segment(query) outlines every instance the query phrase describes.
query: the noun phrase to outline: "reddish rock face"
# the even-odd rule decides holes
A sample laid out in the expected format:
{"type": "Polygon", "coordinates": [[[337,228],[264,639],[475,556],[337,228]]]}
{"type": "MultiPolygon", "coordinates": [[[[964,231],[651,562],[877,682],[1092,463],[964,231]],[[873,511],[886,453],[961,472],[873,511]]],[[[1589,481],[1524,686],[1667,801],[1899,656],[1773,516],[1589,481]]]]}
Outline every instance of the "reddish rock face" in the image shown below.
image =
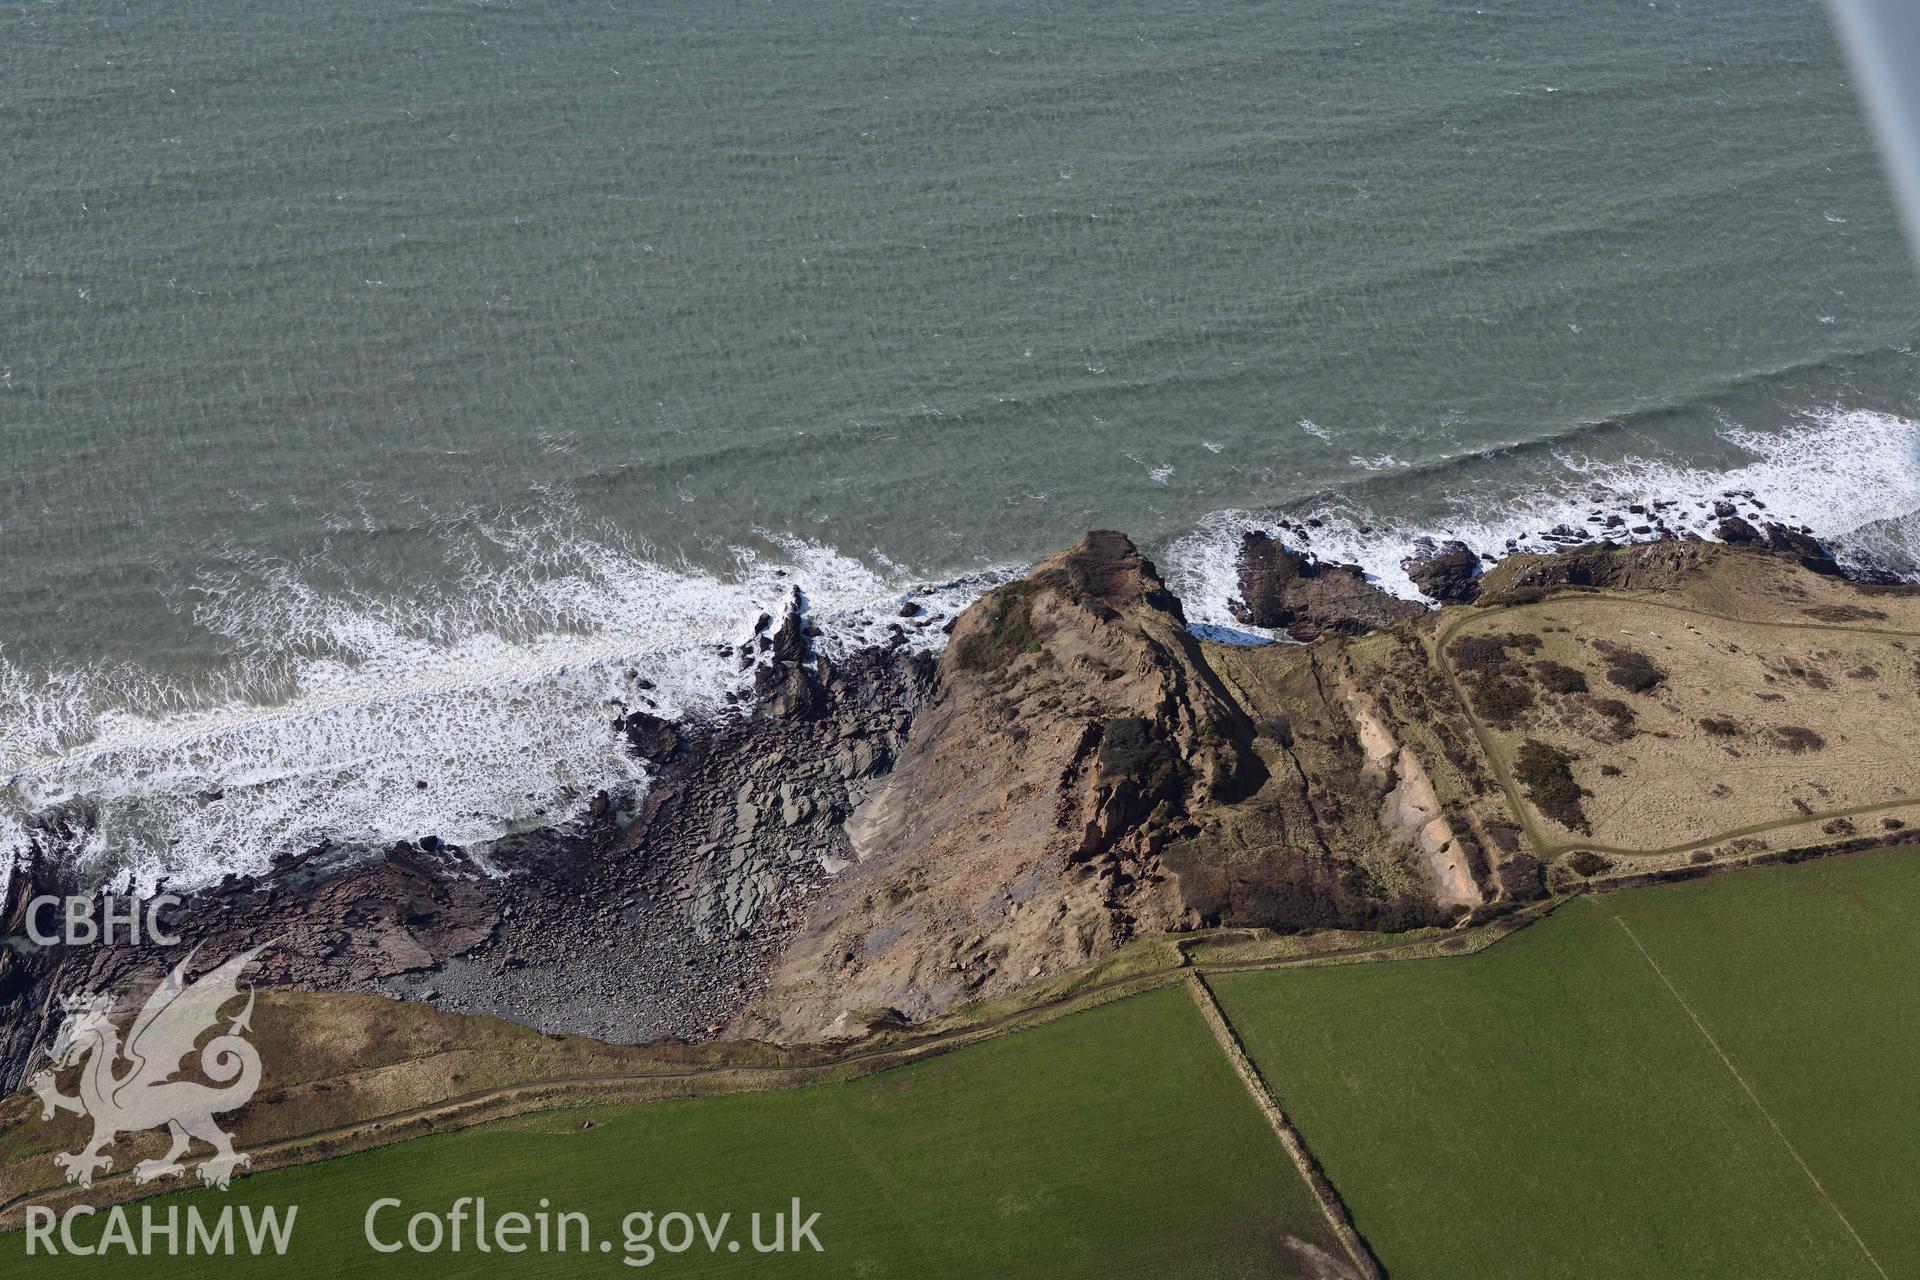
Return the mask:
{"type": "Polygon", "coordinates": [[[1235,800],[1260,784],[1265,770],[1251,747],[1254,727],[1211,669],[1152,563],[1119,533],[1097,532],[979,601],[960,618],[941,666],[934,700],[918,717],[891,776],[848,824],[857,857],[815,900],[764,996],[735,1027],[748,1034],[800,1040],[855,1034],[875,1019],[897,1016],[915,1021],[1106,954],[1136,933],[1180,924],[1187,909],[1157,855],[1204,805],[1235,800]]]}
{"type": "Polygon", "coordinates": [[[1238,564],[1241,598],[1228,603],[1234,618],[1248,625],[1282,629],[1294,640],[1308,641],[1328,632],[1358,635],[1391,625],[1396,620],[1420,615],[1426,610],[1418,603],[1398,599],[1368,580],[1358,565],[1322,562],[1310,554],[1293,550],[1260,530],[1244,534],[1238,564]]]}

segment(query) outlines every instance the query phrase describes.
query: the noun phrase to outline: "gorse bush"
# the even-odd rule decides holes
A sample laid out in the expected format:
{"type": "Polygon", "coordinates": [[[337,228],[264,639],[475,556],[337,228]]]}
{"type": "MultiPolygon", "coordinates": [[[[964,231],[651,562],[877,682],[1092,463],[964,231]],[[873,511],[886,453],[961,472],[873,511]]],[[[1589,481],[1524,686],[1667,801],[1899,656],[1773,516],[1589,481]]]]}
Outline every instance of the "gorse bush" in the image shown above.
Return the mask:
{"type": "Polygon", "coordinates": [[[1466,671],[1472,671],[1503,664],[1506,658],[1505,647],[1500,637],[1489,635],[1474,635],[1456,639],[1449,647],[1448,654],[1456,668],[1466,671]]]}
{"type": "Polygon", "coordinates": [[[1105,721],[1099,749],[1100,768],[1104,774],[1145,780],[1172,767],[1175,761],[1172,745],[1155,732],[1152,722],[1143,717],[1129,716],[1105,721]]]}
{"type": "Polygon", "coordinates": [[[1588,692],[1589,685],[1585,675],[1577,669],[1558,662],[1549,660],[1540,662],[1533,668],[1541,686],[1554,693],[1561,694],[1582,694],[1588,692]]]}
{"type": "Polygon", "coordinates": [[[1768,732],[1776,744],[1795,754],[1802,754],[1820,750],[1826,745],[1824,737],[1812,730],[1801,726],[1783,725],[1774,727],[1768,732]]]}
{"type": "Polygon", "coordinates": [[[1535,696],[1529,687],[1515,680],[1502,677],[1480,682],[1472,687],[1471,696],[1475,712],[1483,719],[1500,728],[1511,728],[1519,716],[1532,709],[1535,704],[1535,696]]]}
{"type": "Polygon", "coordinates": [[[1587,793],[1573,777],[1570,757],[1558,749],[1534,739],[1528,739],[1517,754],[1514,771],[1516,778],[1526,787],[1528,799],[1545,815],[1573,831],[1590,833],[1590,825],[1581,804],[1587,793]]]}
{"type": "Polygon", "coordinates": [[[959,638],[954,645],[954,658],[963,669],[985,672],[998,671],[1008,666],[1022,654],[1039,648],[1042,638],[1034,627],[1031,611],[1032,597],[1037,589],[1031,582],[1017,582],[1001,588],[981,601],[987,623],[985,630],[974,631],[959,638]]]}
{"type": "Polygon", "coordinates": [[[1590,850],[1575,851],[1567,860],[1566,864],[1570,869],[1583,877],[1591,877],[1602,873],[1612,868],[1613,863],[1602,855],[1590,850]]]}
{"type": "Polygon", "coordinates": [[[1593,698],[1589,703],[1590,708],[1608,721],[1613,737],[1624,740],[1634,734],[1637,721],[1636,714],[1631,706],[1618,698],[1593,698]]]}
{"type": "Polygon", "coordinates": [[[1463,678],[1474,713],[1497,728],[1511,729],[1537,702],[1523,668],[1509,656],[1512,650],[1530,654],[1542,647],[1539,637],[1524,633],[1464,636],[1451,643],[1446,653],[1463,678]]]}
{"type": "Polygon", "coordinates": [[[1594,645],[1608,660],[1606,675],[1609,682],[1630,692],[1641,693],[1648,692],[1666,680],[1668,674],[1656,665],[1647,655],[1638,651],[1602,641],[1594,645]]]}
{"type": "Polygon", "coordinates": [[[1466,635],[1453,641],[1448,649],[1448,655],[1457,669],[1468,672],[1484,672],[1503,667],[1507,662],[1511,649],[1526,654],[1537,652],[1542,645],[1539,637],[1524,633],[1466,635]]]}

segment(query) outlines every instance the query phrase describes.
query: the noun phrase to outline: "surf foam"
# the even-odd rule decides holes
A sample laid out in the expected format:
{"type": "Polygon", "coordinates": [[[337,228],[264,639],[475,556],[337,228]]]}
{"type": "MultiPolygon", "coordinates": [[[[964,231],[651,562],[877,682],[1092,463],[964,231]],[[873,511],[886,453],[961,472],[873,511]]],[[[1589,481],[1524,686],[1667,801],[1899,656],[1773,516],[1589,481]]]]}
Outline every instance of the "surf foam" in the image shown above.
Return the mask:
{"type": "MultiPolygon", "coordinates": [[[[777,615],[792,585],[801,585],[829,656],[876,643],[940,648],[945,622],[1020,565],[925,586],[876,551],[868,563],[815,543],[763,533],[728,551],[722,572],[669,563],[609,527],[583,521],[561,493],[540,510],[484,519],[471,511],[439,528],[451,585],[379,595],[318,587],[346,576],[322,558],[297,563],[228,557],[241,567],[193,582],[181,604],[208,635],[240,656],[226,688],[171,687],[129,667],[31,673],[0,659],[0,855],[26,847],[34,815],[68,804],[90,815],[64,853],[97,873],[186,886],[265,869],[275,855],[302,851],[325,837],[355,848],[430,834],[473,847],[521,826],[568,820],[600,789],[643,791],[647,776],[610,725],[620,711],[643,708],[668,717],[731,715],[752,681],[736,655],[762,612],[777,615]],[[917,618],[899,617],[905,599],[921,606],[917,618]]],[[[1720,495],[1749,489],[1765,503],[1764,514],[1910,568],[1920,559],[1920,429],[1896,415],[1833,408],[1784,433],[1721,432],[1749,460],[1721,471],[1635,457],[1603,461],[1566,449],[1556,455],[1559,479],[1494,511],[1470,486],[1444,497],[1441,519],[1409,520],[1348,494],[1298,504],[1287,515],[1321,521],[1309,544],[1322,558],[1357,562],[1393,592],[1418,597],[1399,562],[1421,537],[1462,539],[1477,550],[1546,549],[1555,525],[1599,536],[1589,516],[1672,499],[1668,524],[1709,534],[1720,495]]],[[[1226,510],[1209,518],[1158,556],[1196,631],[1234,640],[1272,638],[1230,620],[1240,534],[1274,526],[1279,514],[1226,510]]]]}
{"type": "Polygon", "coordinates": [[[1816,536],[1838,544],[1842,560],[1870,561],[1912,574],[1920,554],[1920,423],[1894,414],[1834,407],[1805,414],[1795,429],[1763,434],[1729,423],[1717,434],[1751,459],[1723,470],[1634,456],[1605,461],[1570,449],[1555,450],[1559,479],[1493,509],[1484,491],[1469,486],[1437,497],[1446,509],[1438,518],[1408,519],[1347,494],[1307,500],[1282,513],[1233,510],[1217,513],[1171,545],[1165,555],[1168,583],[1186,605],[1189,618],[1202,633],[1230,639],[1269,639],[1273,633],[1235,623],[1226,603],[1238,594],[1237,557],[1242,534],[1259,528],[1298,545],[1300,536],[1279,529],[1277,519],[1321,522],[1307,531],[1306,545],[1322,559],[1358,564],[1386,589],[1404,598],[1424,599],[1400,564],[1421,539],[1458,539],[1479,552],[1545,551],[1563,543],[1545,535],[1563,525],[1593,539],[1637,540],[1630,529],[1649,521],[1627,509],[1666,500],[1678,503],[1664,512],[1667,525],[1711,538],[1718,521],[1713,504],[1727,493],[1752,492],[1765,507],[1742,502],[1741,509],[1763,518],[1811,528],[1816,536]],[[1608,515],[1622,516],[1620,527],[1604,528],[1608,515]]]}
{"type": "Polygon", "coordinates": [[[599,790],[643,792],[647,775],[611,725],[617,713],[642,708],[667,717],[730,715],[753,680],[736,655],[762,613],[778,614],[792,585],[802,585],[825,652],[891,642],[931,649],[944,641],[943,623],[994,581],[991,575],[908,589],[895,568],[877,570],[821,545],[766,534],[731,551],[732,569],[719,573],[660,562],[609,527],[588,527],[566,509],[558,517],[471,521],[445,547],[455,584],[409,600],[319,590],[336,566],[263,560],[199,579],[188,593],[194,622],[241,657],[231,682],[255,691],[206,701],[122,669],[30,674],[0,658],[0,855],[26,849],[34,816],[66,805],[86,816],[60,853],[98,875],[188,886],[265,869],[276,855],[303,851],[323,839],[370,848],[426,834],[473,846],[520,827],[569,819],[599,790]],[[897,616],[908,594],[921,606],[910,624],[897,616]]]}

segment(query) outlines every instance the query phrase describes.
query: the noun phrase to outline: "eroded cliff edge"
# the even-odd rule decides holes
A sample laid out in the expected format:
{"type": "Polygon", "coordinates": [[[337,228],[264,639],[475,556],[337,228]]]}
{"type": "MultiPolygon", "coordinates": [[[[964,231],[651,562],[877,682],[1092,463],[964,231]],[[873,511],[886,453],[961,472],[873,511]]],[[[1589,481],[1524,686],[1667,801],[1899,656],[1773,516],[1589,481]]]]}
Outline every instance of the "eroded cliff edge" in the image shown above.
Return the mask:
{"type": "MultiPolygon", "coordinates": [[[[1247,623],[1312,633],[1306,644],[1234,645],[1198,640],[1152,563],[1121,533],[1095,532],[969,607],[938,662],[906,639],[940,625],[904,607],[891,644],[831,658],[816,651],[799,594],[728,657],[757,672],[751,702],[722,721],[675,724],[626,708],[612,725],[656,771],[643,799],[597,796],[578,822],[504,839],[481,855],[424,836],[368,858],[328,848],[191,894],[169,917],[184,943],[220,956],[271,941],[258,966],[265,986],[372,992],[612,1041],[741,1037],[815,1043],[933,1017],[1101,959],[1138,935],[1216,926],[1382,932],[1476,920],[1621,876],[1674,873],[1900,837],[1920,820],[1920,764],[1904,746],[1920,733],[1920,596],[1911,588],[1855,584],[1791,542],[1579,544],[1553,555],[1513,555],[1484,572],[1457,549],[1432,558],[1459,603],[1427,612],[1390,601],[1357,571],[1252,537],[1240,567],[1247,623]]],[[[0,1084],[15,1084],[58,1019],[59,995],[155,980],[183,954],[170,948],[23,946],[21,910],[33,892],[86,890],[46,862],[15,871],[0,958],[0,1084]]]]}
{"type": "MultiPolygon", "coordinates": [[[[1357,687],[1337,631],[1316,645],[1240,648],[1199,642],[1151,562],[1121,533],[1096,532],[981,600],[959,620],[928,706],[916,719],[891,775],[848,823],[856,860],[818,894],[774,970],[768,990],[734,1023],[740,1033],[794,1041],[856,1034],[878,1020],[917,1021],[1106,955],[1137,934],[1228,923],[1278,927],[1398,928],[1444,921],[1484,899],[1470,871],[1433,870],[1440,845],[1468,867],[1417,757],[1404,751],[1357,687]]],[[[1395,648],[1382,665],[1419,681],[1420,645],[1395,648]]]]}

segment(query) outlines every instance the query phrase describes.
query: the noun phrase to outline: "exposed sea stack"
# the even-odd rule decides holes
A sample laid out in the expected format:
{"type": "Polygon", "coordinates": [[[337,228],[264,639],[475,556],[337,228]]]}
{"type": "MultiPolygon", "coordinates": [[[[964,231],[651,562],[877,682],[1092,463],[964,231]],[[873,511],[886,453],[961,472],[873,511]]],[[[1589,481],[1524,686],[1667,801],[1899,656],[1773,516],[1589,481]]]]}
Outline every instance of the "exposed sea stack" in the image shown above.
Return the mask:
{"type": "Polygon", "coordinates": [[[1356,635],[1390,626],[1395,620],[1417,616],[1426,610],[1417,603],[1398,599],[1368,580],[1358,565],[1322,562],[1310,553],[1293,550],[1261,530],[1244,534],[1238,560],[1239,598],[1228,603],[1233,617],[1246,625],[1283,629],[1293,639],[1306,642],[1328,632],[1356,635]]]}
{"type": "Polygon", "coordinates": [[[1402,566],[1422,593],[1442,604],[1461,604],[1474,602],[1479,593],[1480,557],[1462,541],[1450,540],[1437,546],[1427,539],[1422,539],[1413,555],[1402,561],[1402,566]]]}
{"type": "Polygon", "coordinates": [[[1180,923],[1186,909],[1156,855],[1191,826],[1195,810],[1244,797],[1265,781],[1252,725],[1209,666],[1154,567],[1121,533],[1097,532],[974,604],[957,623],[932,704],[919,716],[888,783],[848,824],[858,859],[815,900],[766,994],[739,1024],[747,1033],[802,1040],[850,1034],[888,1016],[916,1020],[1106,954],[1137,932],[1163,930],[1180,923]]]}

